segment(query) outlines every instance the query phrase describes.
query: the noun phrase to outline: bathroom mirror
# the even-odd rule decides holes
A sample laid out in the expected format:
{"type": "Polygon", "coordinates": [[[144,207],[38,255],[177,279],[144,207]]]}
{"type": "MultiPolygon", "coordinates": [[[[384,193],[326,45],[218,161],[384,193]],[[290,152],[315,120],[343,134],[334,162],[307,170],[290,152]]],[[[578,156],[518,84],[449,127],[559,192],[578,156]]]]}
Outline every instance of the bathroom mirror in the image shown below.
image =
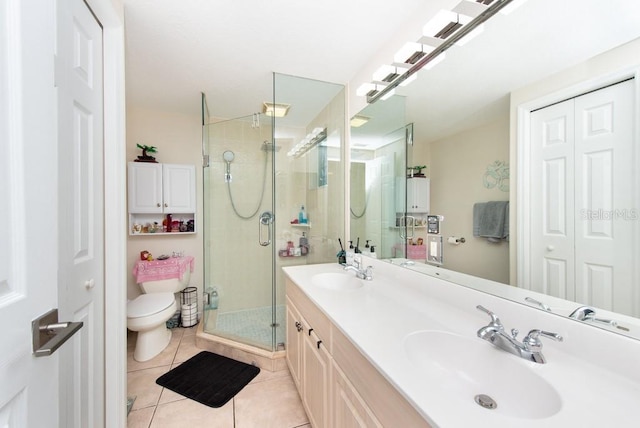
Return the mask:
{"type": "MultiPolygon", "coordinates": [[[[524,297],[532,297],[550,307],[554,313],[566,316],[585,301],[555,295],[545,296],[519,287],[518,255],[522,250],[516,205],[522,196],[517,189],[517,134],[518,105],[565,92],[586,82],[614,79],[625,74],[631,75],[640,64],[640,5],[636,2],[621,1],[571,0],[563,1],[537,0],[526,2],[509,15],[497,15],[486,24],[483,32],[464,46],[454,46],[446,52],[446,59],[429,70],[420,70],[417,80],[405,87],[399,87],[393,98],[368,105],[356,115],[368,118],[367,123],[351,130],[352,171],[351,196],[352,210],[361,215],[363,202],[374,189],[367,186],[365,162],[378,162],[379,149],[366,146],[406,124],[413,124],[413,144],[406,153],[398,152],[395,156],[406,158],[407,165],[427,165],[426,175],[430,178],[430,214],[443,215],[440,232],[444,239],[444,265],[438,268],[419,263],[408,267],[532,306],[539,304],[524,301],[524,297]],[[510,201],[510,238],[496,244],[473,236],[472,209],[475,202],[510,201]],[[498,185],[496,177],[504,177],[504,168],[511,168],[510,180],[504,179],[498,185]],[[464,244],[446,243],[448,237],[466,238],[464,244]]],[[[364,239],[389,233],[390,225],[384,222],[384,216],[398,209],[391,203],[373,210],[370,198],[366,215],[358,219],[351,215],[351,237],[360,236],[364,239]]],[[[595,321],[589,324],[640,339],[638,314],[595,308],[602,318],[615,318],[622,328],[595,321]]],[[[388,248],[378,248],[378,257],[394,258],[388,248]]],[[[640,283],[635,281],[634,299],[640,299],[640,283]]],[[[640,220],[636,216],[633,232],[637,238],[640,220]]],[[[637,200],[630,210],[639,209],[637,200]]],[[[424,228],[417,236],[427,236],[424,228]]],[[[636,310],[640,310],[640,302],[635,301],[636,310]]]]}

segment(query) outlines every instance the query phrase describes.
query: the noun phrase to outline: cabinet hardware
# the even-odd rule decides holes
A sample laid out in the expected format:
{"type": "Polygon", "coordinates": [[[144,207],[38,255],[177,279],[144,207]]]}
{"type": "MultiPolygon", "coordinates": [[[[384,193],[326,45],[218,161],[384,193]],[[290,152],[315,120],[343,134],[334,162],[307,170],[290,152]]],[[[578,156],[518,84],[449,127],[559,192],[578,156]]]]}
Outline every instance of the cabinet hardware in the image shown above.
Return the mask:
{"type": "Polygon", "coordinates": [[[310,335],[311,337],[311,332],[315,329],[311,328],[308,330],[309,337],[310,335]]]}
{"type": "Polygon", "coordinates": [[[320,349],[320,345],[322,342],[322,340],[318,340],[317,343],[317,349],[320,349]]]}

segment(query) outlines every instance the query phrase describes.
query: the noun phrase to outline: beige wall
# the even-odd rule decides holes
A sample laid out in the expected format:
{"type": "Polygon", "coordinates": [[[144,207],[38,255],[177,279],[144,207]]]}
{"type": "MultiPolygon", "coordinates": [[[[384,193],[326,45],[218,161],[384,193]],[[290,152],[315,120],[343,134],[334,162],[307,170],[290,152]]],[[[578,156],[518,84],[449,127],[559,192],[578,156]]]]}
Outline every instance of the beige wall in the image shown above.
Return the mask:
{"type": "MultiPolygon", "coordinates": [[[[157,146],[158,152],[154,155],[159,163],[196,164],[197,202],[196,225],[197,234],[181,235],[129,236],[127,243],[127,299],[133,299],[141,293],[131,272],[141,250],[148,250],[155,256],[170,254],[174,251],[184,251],[185,255],[195,256],[195,269],[192,275],[190,285],[197,286],[199,290],[198,297],[201,301],[203,276],[202,231],[202,221],[201,124],[200,115],[188,116],[169,112],[140,109],[127,107],[127,161],[133,161],[141,152],[135,144],[157,146]]],[[[106,233],[110,232],[107,218],[106,223],[106,233]]]]}
{"type": "Polygon", "coordinates": [[[424,164],[428,166],[427,173],[431,180],[430,214],[444,216],[444,220],[441,224],[441,234],[445,240],[450,236],[465,237],[466,243],[458,245],[444,243],[443,254],[445,268],[505,283],[509,281],[509,242],[489,243],[485,238],[473,237],[473,226],[472,215],[474,203],[481,202],[509,200],[509,193],[496,188],[488,189],[483,186],[483,177],[487,167],[495,161],[509,161],[509,127],[508,112],[505,111],[503,117],[480,127],[462,132],[429,144],[416,142],[413,157],[413,164],[424,164]]]}

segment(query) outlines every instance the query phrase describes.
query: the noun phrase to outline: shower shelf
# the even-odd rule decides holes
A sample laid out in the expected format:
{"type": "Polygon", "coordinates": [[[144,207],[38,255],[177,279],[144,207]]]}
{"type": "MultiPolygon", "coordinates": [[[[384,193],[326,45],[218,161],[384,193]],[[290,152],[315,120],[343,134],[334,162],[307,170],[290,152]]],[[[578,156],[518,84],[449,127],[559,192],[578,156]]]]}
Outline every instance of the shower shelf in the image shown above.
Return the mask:
{"type": "Polygon", "coordinates": [[[296,223],[290,223],[290,226],[294,227],[303,228],[311,228],[311,225],[308,223],[304,224],[296,223]]]}

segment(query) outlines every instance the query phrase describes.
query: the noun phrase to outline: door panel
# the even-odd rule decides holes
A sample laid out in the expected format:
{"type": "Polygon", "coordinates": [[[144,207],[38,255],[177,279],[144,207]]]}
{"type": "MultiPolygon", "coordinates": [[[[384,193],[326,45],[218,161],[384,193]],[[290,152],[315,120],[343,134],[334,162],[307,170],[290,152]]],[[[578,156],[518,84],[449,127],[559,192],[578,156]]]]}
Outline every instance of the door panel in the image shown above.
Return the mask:
{"type": "Polygon", "coordinates": [[[573,142],[574,138],[573,125],[574,120],[572,104],[570,100],[532,113],[531,121],[532,137],[532,158],[531,163],[532,177],[541,177],[531,183],[532,236],[531,241],[531,289],[558,297],[572,299],[575,291],[567,286],[574,283],[573,250],[573,217],[567,213],[573,213],[573,175],[573,142]]]}
{"type": "Polygon", "coordinates": [[[61,348],[60,371],[61,376],[60,391],[66,405],[61,408],[60,426],[71,427],[102,426],[104,419],[104,332],[104,294],[103,167],[102,29],[82,0],[64,0],[59,3],[58,53],[59,99],[59,220],[59,304],[60,317],[65,320],[82,321],[85,325],[72,340],[72,345],[61,348]]]}
{"type": "Polygon", "coordinates": [[[0,107],[0,235],[0,324],[3,330],[0,344],[0,427],[40,427],[55,426],[58,415],[58,354],[43,358],[35,358],[32,354],[31,321],[57,305],[56,275],[57,271],[56,197],[57,187],[55,95],[53,84],[53,73],[54,3],[29,0],[8,0],[0,2],[0,107]]]}
{"type": "Polygon", "coordinates": [[[629,178],[634,174],[634,147],[633,134],[634,100],[633,81],[627,81],[575,98],[576,136],[575,150],[576,164],[576,200],[576,212],[582,214],[576,228],[576,297],[578,301],[605,309],[636,316],[632,305],[634,294],[630,284],[638,283],[634,276],[634,266],[638,259],[634,242],[636,221],[631,221],[627,215],[634,206],[634,196],[637,190],[629,178]]]}
{"type": "Polygon", "coordinates": [[[638,317],[631,285],[637,282],[637,273],[634,266],[639,257],[634,243],[638,235],[636,214],[638,187],[631,180],[637,160],[634,150],[634,81],[625,81],[531,113],[532,137],[532,177],[542,177],[531,184],[531,289],[605,309],[638,317]]]}

